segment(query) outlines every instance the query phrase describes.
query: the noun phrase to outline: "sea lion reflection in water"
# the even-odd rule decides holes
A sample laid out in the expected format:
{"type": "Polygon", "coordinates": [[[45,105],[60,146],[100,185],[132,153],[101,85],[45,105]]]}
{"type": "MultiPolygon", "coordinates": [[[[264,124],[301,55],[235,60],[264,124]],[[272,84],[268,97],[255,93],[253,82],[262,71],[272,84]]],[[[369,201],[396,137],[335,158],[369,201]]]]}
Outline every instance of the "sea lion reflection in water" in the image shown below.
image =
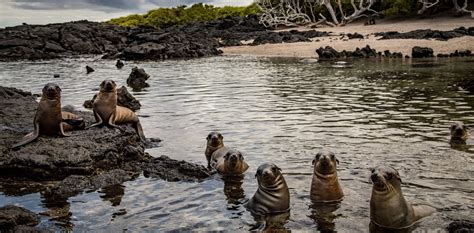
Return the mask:
{"type": "Polygon", "coordinates": [[[124,124],[131,123],[136,132],[142,141],[146,141],[143,130],[137,115],[132,111],[128,108],[117,105],[117,96],[116,83],[112,80],[104,80],[100,85],[100,89],[99,93],[94,101],[93,106],[93,111],[96,123],[87,127],[86,129],[93,127],[100,126],[104,125],[120,129],[123,130],[115,124],[124,124]]]}
{"type": "Polygon", "coordinates": [[[435,212],[435,208],[425,205],[413,206],[406,201],[401,190],[401,179],[398,171],[390,167],[384,166],[380,166],[373,169],[370,178],[373,184],[372,193],[370,201],[370,231],[373,232],[396,230],[398,231],[411,228],[418,220],[435,212]]]}
{"type": "Polygon", "coordinates": [[[77,129],[84,129],[85,124],[83,118],[69,112],[61,111],[61,89],[56,83],[47,83],[42,90],[42,96],[39,102],[37,110],[33,121],[34,127],[34,131],[26,135],[23,140],[15,144],[12,148],[16,149],[33,141],[40,135],[46,135],[50,136],[55,135],[59,135],[67,137],[71,135],[64,132],[77,129]]]}

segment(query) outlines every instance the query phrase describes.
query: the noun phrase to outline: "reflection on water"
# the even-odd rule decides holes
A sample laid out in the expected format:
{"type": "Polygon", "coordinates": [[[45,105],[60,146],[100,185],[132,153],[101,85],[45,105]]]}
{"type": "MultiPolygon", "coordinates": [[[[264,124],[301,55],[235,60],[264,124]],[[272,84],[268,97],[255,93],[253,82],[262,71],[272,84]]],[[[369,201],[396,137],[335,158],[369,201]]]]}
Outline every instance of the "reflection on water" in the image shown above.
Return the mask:
{"type": "Polygon", "coordinates": [[[0,203],[21,205],[37,213],[44,213],[42,226],[52,225],[80,231],[94,231],[213,230],[244,231],[271,225],[270,229],[311,230],[320,228],[338,231],[367,232],[369,228],[369,204],[371,185],[368,181],[370,168],[380,164],[392,166],[400,172],[404,182],[402,188],[407,200],[415,204],[427,204],[437,207],[440,211],[420,222],[417,229],[444,228],[452,219],[472,218],[474,185],[474,138],[470,138],[466,144],[452,145],[449,141],[449,127],[452,121],[461,121],[468,125],[474,124],[474,96],[458,87],[456,82],[473,76],[472,59],[456,59],[420,60],[412,63],[410,59],[376,60],[354,60],[347,63],[323,63],[301,62],[297,59],[238,57],[213,57],[204,59],[152,62],[127,62],[124,68],[117,70],[113,61],[84,58],[69,60],[0,63],[0,77],[3,85],[15,87],[38,93],[46,82],[57,82],[63,90],[63,105],[71,104],[78,108],[97,91],[97,87],[104,78],[114,79],[120,85],[124,85],[132,67],[138,65],[150,73],[149,87],[140,92],[132,92],[143,105],[139,113],[146,136],[163,138],[162,147],[146,150],[153,156],[165,155],[206,165],[204,153],[206,135],[213,130],[221,130],[228,146],[241,150],[250,168],[241,180],[228,180],[216,175],[200,183],[172,183],[141,176],[124,184],[62,200],[63,205],[49,203],[61,200],[49,200],[40,194],[41,188],[22,189],[16,192],[0,183],[0,203]],[[247,194],[256,192],[257,182],[254,175],[258,166],[265,162],[273,162],[281,167],[290,190],[291,200],[291,215],[284,221],[262,221],[254,219],[242,205],[247,194]],[[345,197],[339,208],[332,212],[312,208],[309,196],[312,173],[311,159],[323,147],[335,152],[339,157],[338,175],[345,197]],[[86,76],[85,64],[92,66],[96,71],[86,76]],[[60,74],[60,78],[54,78],[53,74],[60,74]]]}
{"type": "Polygon", "coordinates": [[[340,203],[330,203],[326,204],[320,203],[322,204],[315,204],[311,205],[311,215],[309,216],[312,220],[313,219],[317,226],[317,230],[321,232],[334,232],[336,231],[335,224],[335,220],[338,216],[338,215],[334,213],[334,212],[340,208],[340,203]]]}

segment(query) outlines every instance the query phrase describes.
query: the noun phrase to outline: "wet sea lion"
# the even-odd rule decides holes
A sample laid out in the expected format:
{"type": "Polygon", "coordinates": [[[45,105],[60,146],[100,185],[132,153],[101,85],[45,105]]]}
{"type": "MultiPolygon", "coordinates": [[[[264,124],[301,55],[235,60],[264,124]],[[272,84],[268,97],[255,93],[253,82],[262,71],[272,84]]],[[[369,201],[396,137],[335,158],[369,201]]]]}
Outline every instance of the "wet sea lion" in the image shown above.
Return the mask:
{"type": "Polygon", "coordinates": [[[247,202],[245,206],[254,214],[261,215],[276,213],[281,213],[289,211],[290,207],[290,199],[289,190],[284,178],[279,167],[272,163],[264,163],[258,167],[257,171],[255,176],[256,176],[258,183],[258,189],[252,198],[247,202]]]}
{"type": "Polygon", "coordinates": [[[451,141],[466,141],[469,135],[468,131],[468,127],[461,122],[453,122],[450,127],[450,131],[451,141]]]}
{"type": "Polygon", "coordinates": [[[207,160],[208,166],[209,169],[210,167],[210,163],[212,154],[217,150],[222,147],[224,146],[222,133],[214,131],[212,132],[210,132],[206,138],[207,142],[206,150],[205,151],[205,155],[207,160]]]}
{"type": "Polygon", "coordinates": [[[380,166],[372,170],[371,176],[370,178],[373,184],[372,193],[370,203],[370,213],[371,227],[377,227],[387,229],[403,229],[410,228],[417,221],[435,212],[435,208],[425,205],[413,206],[405,201],[401,188],[401,179],[399,173],[393,168],[385,166],[380,166]]]}
{"type": "Polygon", "coordinates": [[[72,113],[63,111],[61,109],[61,88],[55,83],[47,83],[42,90],[42,95],[34,119],[34,131],[26,135],[23,140],[15,144],[12,148],[15,149],[33,141],[40,135],[55,135],[59,134],[62,136],[71,136],[65,133],[65,131],[77,129],[84,129],[84,119],[72,113]]]}
{"type": "Polygon", "coordinates": [[[313,203],[325,203],[336,202],[341,201],[344,195],[338,179],[336,168],[339,162],[334,153],[325,150],[318,153],[313,161],[314,168],[312,181],[311,186],[310,197],[313,203]]]}
{"type": "Polygon", "coordinates": [[[97,126],[105,125],[120,129],[116,124],[124,124],[131,123],[139,136],[141,140],[146,141],[143,130],[137,115],[134,112],[127,108],[117,105],[117,94],[116,83],[112,80],[104,80],[100,85],[99,93],[93,103],[93,111],[96,121],[97,122],[85,128],[88,129],[97,126]]]}
{"type": "Polygon", "coordinates": [[[241,152],[235,149],[224,146],[215,151],[212,155],[211,158],[210,166],[218,171],[219,173],[230,176],[237,176],[243,174],[249,167],[247,163],[245,162],[241,152]]]}

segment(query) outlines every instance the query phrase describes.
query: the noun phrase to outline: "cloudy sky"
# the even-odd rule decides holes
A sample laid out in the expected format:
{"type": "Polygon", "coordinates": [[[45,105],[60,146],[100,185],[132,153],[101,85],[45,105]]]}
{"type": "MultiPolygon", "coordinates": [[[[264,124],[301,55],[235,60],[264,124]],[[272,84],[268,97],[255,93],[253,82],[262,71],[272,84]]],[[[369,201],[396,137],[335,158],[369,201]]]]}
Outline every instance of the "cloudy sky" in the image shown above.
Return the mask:
{"type": "Polygon", "coordinates": [[[180,5],[191,5],[195,3],[201,2],[218,6],[230,5],[235,6],[243,6],[251,4],[254,0],[0,0],[0,28],[17,25],[22,23],[35,24],[42,24],[64,22],[85,19],[93,21],[103,21],[112,18],[134,13],[145,13],[149,10],[161,7],[172,7],[180,5]]]}

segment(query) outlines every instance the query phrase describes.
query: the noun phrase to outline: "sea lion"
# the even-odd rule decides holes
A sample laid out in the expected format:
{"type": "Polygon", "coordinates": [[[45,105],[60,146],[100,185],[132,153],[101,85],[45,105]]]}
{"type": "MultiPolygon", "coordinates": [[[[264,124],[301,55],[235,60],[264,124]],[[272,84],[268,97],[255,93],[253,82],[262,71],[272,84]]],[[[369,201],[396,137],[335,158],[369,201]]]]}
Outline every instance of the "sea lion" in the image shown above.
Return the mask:
{"type": "Polygon", "coordinates": [[[257,171],[255,176],[256,176],[258,183],[258,189],[252,198],[245,205],[253,214],[262,215],[277,213],[281,213],[289,211],[290,207],[290,199],[289,190],[284,178],[279,167],[272,163],[264,163],[258,167],[257,171]]]}
{"type": "Polygon", "coordinates": [[[249,167],[247,163],[245,162],[241,152],[235,149],[224,146],[215,151],[212,155],[211,158],[210,166],[215,169],[220,173],[229,176],[237,176],[243,174],[249,167]]]}
{"type": "Polygon", "coordinates": [[[450,131],[451,141],[456,141],[461,142],[466,141],[469,135],[468,131],[468,127],[461,122],[453,122],[450,127],[450,131]]]}
{"type": "Polygon", "coordinates": [[[55,83],[47,83],[42,90],[42,95],[34,119],[34,131],[26,135],[23,140],[13,145],[12,149],[15,149],[33,141],[40,135],[55,135],[59,134],[62,136],[71,136],[65,133],[65,131],[77,129],[84,129],[84,119],[72,113],[63,111],[61,109],[61,88],[55,83]]]}
{"type": "Polygon", "coordinates": [[[212,132],[210,132],[206,138],[207,142],[206,150],[205,151],[205,155],[207,160],[208,168],[210,168],[210,163],[212,154],[217,150],[222,147],[224,146],[222,133],[214,131],[212,132]]]}
{"type": "Polygon", "coordinates": [[[370,178],[373,184],[372,194],[370,201],[370,213],[371,227],[378,227],[386,229],[399,230],[409,228],[417,221],[435,212],[435,208],[425,205],[413,206],[405,201],[401,188],[401,179],[399,173],[393,168],[385,166],[380,166],[372,170],[370,178]]]}
{"type": "Polygon", "coordinates": [[[341,201],[344,195],[341,187],[339,183],[336,168],[339,162],[334,153],[325,150],[318,153],[312,163],[314,166],[313,176],[311,185],[310,196],[312,202],[317,203],[326,203],[337,202],[341,201]]]}
{"type": "Polygon", "coordinates": [[[99,93],[93,103],[93,111],[96,122],[85,129],[97,126],[105,125],[120,129],[116,124],[124,124],[131,123],[139,136],[141,140],[146,141],[141,124],[138,117],[134,112],[127,108],[117,105],[117,94],[116,83],[112,80],[104,80],[100,85],[99,93]]]}

